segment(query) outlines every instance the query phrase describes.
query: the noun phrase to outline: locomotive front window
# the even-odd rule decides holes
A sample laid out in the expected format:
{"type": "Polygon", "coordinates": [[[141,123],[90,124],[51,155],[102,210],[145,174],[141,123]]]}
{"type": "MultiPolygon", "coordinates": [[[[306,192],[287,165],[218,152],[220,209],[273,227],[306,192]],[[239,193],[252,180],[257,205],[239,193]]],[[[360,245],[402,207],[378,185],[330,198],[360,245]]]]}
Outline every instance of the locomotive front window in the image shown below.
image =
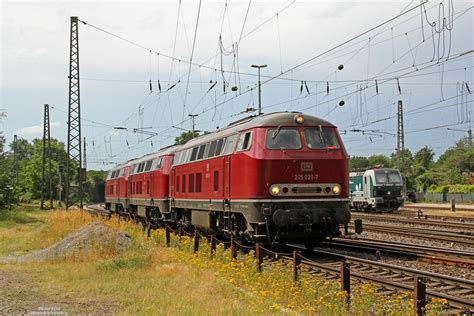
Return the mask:
{"type": "Polygon", "coordinates": [[[386,172],[380,171],[382,172],[375,172],[375,177],[377,184],[401,184],[401,178],[398,172],[386,172]]]}
{"type": "Polygon", "coordinates": [[[333,128],[320,127],[318,128],[309,128],[305,129],[305,138],[307,145],[310,149],[335,149],[339,148],[339,143],[333,128]]]}
{"type": "Polygon", "coordinates": [[[272,128],[268,129],[266,136],[266,147],[269,149],[301,149],[302,146],[300,136],[297,129],[291,128],[282,128],[272,128]]]}

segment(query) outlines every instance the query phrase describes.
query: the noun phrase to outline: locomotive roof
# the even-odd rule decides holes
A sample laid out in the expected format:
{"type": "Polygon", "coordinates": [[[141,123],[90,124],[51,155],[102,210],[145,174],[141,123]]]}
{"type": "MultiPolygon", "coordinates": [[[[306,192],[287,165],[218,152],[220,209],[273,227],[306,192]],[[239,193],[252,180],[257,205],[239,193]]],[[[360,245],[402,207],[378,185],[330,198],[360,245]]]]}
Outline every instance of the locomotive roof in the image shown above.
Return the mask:
{"type": "Polygon", "coordinates": [[[126,162],[116,166],[109,171],[112,171],[117,170],[129,165],[133,165],[139,163],[163,156],[164,155],[169,154],[176,150],[177,148],[181,147],[181,145],[177,145],[175,146],[170,146],[163,148],[158,151],[153,153],[147,154],[141,157],[131,159],[126,162]]]}
{"type": "Polygon", "coordinates": [[[297,112],[276,112],[274,113],[263,114],[258,116],[251,116],[232,123],[220,130],[193,139],[189,141],[184,145],[178,148],[174,148],[174,152],[180,149],[185,149],[196,146],[196,145],[210,141],[244,130],[257,127],[295,126],[318,126],[320,125],[324,126],[335,127],[332,123],[318,117],[297,112]],[[297,124],[295,121],[295,116],[299,114],[303,115],[305,119],[303,124],[297,124]]]}
{"type": "Polygon", "coordinates": [[[371,168],[359,170],[354,170],[349,173],[349,174],[351,177],[356,176],[360,176],[364,175],[365,172],[370,171],[384,171],[391,172],[396,171],[394,172],[399,172],[399,170],[395,168],[387,168],[384,167],[380,168],[371,168]]]}
{"type": "Polygon", "coordinates": [[[248,117],[229,124],[228,126],[215,132],[195,138],[182,145],[171,146],[163,148],[157,152],[145,155],[141,157],[132,159],[111,169],[112,170],[120,169],[125,166],[142,162],[150,159],[159,157],[167,154],[171,154],[179,150],[193,147],[197,145],[227,136],[243,130],[258,127],[292,126],[324,126],[335,127],[332,123],[312,115],[303,114],[300,112],[274,112],[276,113],[271,113],[248,117]],[[295,116],[299,114],[303,115],[305,119],[303,124],[297,124],[295,121],[295,116]]]}

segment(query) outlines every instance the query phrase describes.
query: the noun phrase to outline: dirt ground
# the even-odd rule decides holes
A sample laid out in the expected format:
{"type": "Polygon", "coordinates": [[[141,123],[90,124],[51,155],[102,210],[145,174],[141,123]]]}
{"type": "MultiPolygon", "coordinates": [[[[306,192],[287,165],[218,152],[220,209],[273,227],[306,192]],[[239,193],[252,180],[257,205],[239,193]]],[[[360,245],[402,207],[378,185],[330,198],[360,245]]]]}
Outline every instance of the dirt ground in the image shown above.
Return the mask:
{"type": "Polygon", "coordinates": [[[112,305],[96,301],[90,301],[84,302],[63,293],[59,296],[46,295],[39,290],[33,279],[24,273],[10,270],[0,269],[0,288],[2,293],[0,296],[0,315],[79,315],[77,314],[86,315],[90,314],[97,315],[104,315],[113,314],[117,307],[112,305]]]}

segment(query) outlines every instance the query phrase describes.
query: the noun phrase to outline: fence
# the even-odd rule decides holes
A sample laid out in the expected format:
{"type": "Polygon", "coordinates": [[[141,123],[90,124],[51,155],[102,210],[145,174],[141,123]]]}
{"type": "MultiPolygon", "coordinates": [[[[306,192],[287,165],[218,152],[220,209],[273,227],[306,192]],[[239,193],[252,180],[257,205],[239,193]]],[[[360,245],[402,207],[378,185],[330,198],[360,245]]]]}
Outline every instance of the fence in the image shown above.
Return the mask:
{"type": "Polygon", "coordinates": [[[423,194],[417,194],[417,200],[419,201],[424,200],[428,202],[448,202],[452,200],[455,200],[455,202],[469,202],[474,201],[474,192],[468,193],[451,193],[445,192],[447,193],[441,192],[427,192],[423,194]]]}
{"type": "MultiPolygon", "coordinates": [[[[304,266],[339,274],[341,287],[341,291],[346,291],[347,303],[350,304],[351,283],[350,285],[351,275],[350,266],[346,261],[342,262],[339,269],[323,265],[315,262],[303,256],[300,251],[294,251],[291,253],[281,253],[272,251],[263,247],[258,243],[253,246],[246,246],[236,241],[232,238],[228,241],[219,240],[215,235],[206,236],[196,231],[192,233],[187,232],[182,229],[174,230],[166,224],[165,231],[166,246],[171,247],[171,232],[178,236],[187,236],[193,238],[193,250],[195,254],[199,251],[201,240],[206,240],[210,245],[210,257],[214,258],[216,250],[217,244],[223,244],[225,248],[230,248],[230,254],[232,259],[237,259],[238,251],[247,252],[254,249],[255,257],[256,271],[263,272],[264,258],[276,260],[280,259],[293,262],[291,263],[293,279],[296,283],[299,279],[299,275],[302,271],[301,267],[304,266]]],[[[426,278],[415,276],[413,287],[399,285],[402,290],[413,290],[417,315],[422,315],[426,307],[426,278]]]]}

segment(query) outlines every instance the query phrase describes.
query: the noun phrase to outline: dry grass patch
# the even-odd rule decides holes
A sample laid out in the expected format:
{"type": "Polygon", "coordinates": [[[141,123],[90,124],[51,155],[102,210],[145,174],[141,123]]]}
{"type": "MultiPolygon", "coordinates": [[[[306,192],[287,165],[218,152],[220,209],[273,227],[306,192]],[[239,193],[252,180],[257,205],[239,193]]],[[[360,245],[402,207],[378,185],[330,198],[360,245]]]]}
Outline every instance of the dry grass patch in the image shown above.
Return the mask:
{"type": "MultiPolygon", "coordinates": [[[[412,294],[403,294],[386,297],[378,294],[373,286],[354,283],[350,307],[346,303],[346,293],[339,290],[339,282],[329,281],[302,273],[299,282],[293,282],[290,267],[284,263],[266,263],[263,274],[256,272],[253,254],[240,254],[238,260],[231,260],[229,251],[219,245],[213,259],[209,256],[210,245],[203,241],[197,254],[192,253],[192,239],[185,237],[172,236],[172,248],[165,248],[164,230],[154,231],[151,238],[147,238],[139,225],[114,219],[105,221],[79,211],[52,211],[47,213],[47,222],[29,232],[35,237],[30,247],[44,248],[50,246],[84,225],[99,220],[118,231],[123,231],[131,236],[131,246],[119,253],[113,249],[83,252],[72,258],[59,258],[42,263],[28,263],[21,265],[7,265],[2,268],[28,273],[44,294],[62,301],[76,301],[86,306],[105,302],[113,314],[182,314],[186,315],[259,314],[289,314],[348,315],[405,315],[414,313],[412,294]]],[[[444,302],[436,302],[428,306],[428,314],[434,315],[444,313],[444,302]]]]}

